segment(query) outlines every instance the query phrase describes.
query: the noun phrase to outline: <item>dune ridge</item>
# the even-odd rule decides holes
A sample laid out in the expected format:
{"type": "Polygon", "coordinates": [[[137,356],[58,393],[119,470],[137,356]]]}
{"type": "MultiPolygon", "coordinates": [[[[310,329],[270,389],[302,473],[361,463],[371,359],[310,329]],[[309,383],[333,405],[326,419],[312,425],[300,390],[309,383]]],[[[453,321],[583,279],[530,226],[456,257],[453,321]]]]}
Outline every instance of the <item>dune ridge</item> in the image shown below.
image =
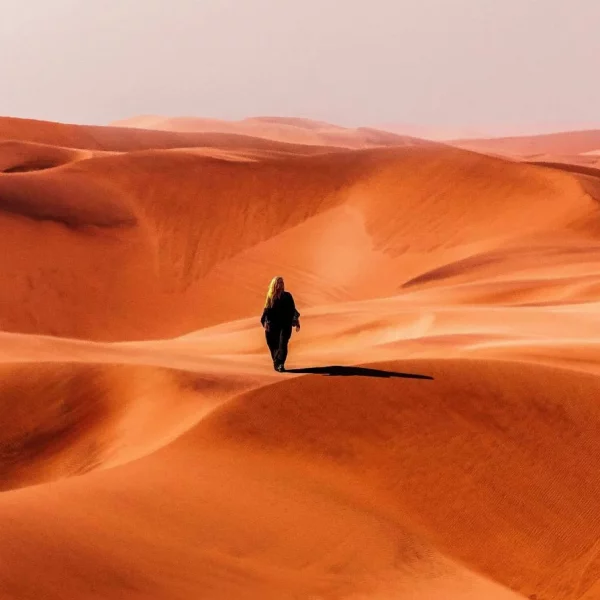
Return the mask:
{"type": "Polygon", "coordinates": [[[248,148],[257,148],[275,150],[289,154],[307,154],[327,152],[327,147],[264,140],[240,133],[202,132],[197,133],[160,131],[119,127],[93,126],[57,123],[45,121],[7,117],[0,117],[0,140],[17,141],[59,146],[73,149],[118,152],[125,152],[154,149],[211,147],[236,150],[248,148]]]}
{"type": "Polygon", "coordinates": [[[355,149],[380,146],[399,146],[432,145],[433,143],[416,137],[397,134],[379,129],[362,127],[356,128],[348,128],[308,119],[277,117],[256,117],[235,121],[186,117],[169,118],[157,116],[142,116],[113,123],[113,126],[176,132],[188,132],[235,133],[275,141],[281,141],[320,146],[330,146],[355,149]]]}
{"type": "Polygon", "coordinates": [[[581,130],[537,135],[505,137],[482,139],[466,139],[449,142],[453,145],[477,151],[489,151],[518,156],[546,154],[551,155],[577,155],[595,151],[600,145],[600,130],[581,130]]]}
{"type": "MultiPolygon", "coordinates": [[[[0,596],[11,600],[81,598],[383,600],[389,598],[468,600],[594,600],[600,591],[598,478],[600,365],[599,179],[593,168],[553,161],[513,160],[453,147],[297,119],[261,117],[234,123],[143,118],[122,127],[86,127],[11,119],[0,119],[0,236],[3,282],[0,298],[0,596]],[[258,320],[269,278],[283,273],[302,313],[302,332],[293,334],[287,374],[272,371],[258,320]]],[[[566,136],[532,141],[563,157],[586,145],[592,132],[562,145],[566,136]]]]}

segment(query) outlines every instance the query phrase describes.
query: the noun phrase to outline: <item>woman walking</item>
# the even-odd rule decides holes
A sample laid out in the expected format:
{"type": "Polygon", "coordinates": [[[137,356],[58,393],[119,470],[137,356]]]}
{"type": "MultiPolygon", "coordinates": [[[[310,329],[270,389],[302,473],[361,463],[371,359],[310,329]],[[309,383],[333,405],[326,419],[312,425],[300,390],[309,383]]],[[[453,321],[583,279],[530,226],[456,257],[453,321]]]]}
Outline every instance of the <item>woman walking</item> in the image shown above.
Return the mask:
{"type": "Polygon", "coordinates": [[[265,305],[261,319],[261,323],[265,330],[266,339],[271,355],[275,370],[281,372],[285,371],[285,363],[288,352],[288,343],[292,333],[292,328],[295,327],[297,332],[301,330],[299,320],[300,314],[296,309],[293,297],[285,288],[283,277],[274,277],[270,282],[266,298],[265,305]]]}

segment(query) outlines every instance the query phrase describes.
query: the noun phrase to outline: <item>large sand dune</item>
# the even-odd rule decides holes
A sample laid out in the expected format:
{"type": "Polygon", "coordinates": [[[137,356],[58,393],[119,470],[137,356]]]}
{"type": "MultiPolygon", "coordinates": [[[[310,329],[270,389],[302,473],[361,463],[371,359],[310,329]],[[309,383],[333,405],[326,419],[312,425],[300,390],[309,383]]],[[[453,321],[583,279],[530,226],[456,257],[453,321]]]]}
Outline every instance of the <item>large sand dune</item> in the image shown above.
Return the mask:
{"type": "Polygon", "coordinates": [[[594,170],[507,160],[447,146],[391,138],[366,140],[364,130],[342,130],[312,121],[260,118],[219,128],[206,121],[161,124],[165,132],[137,128],[160,125],[142,118],[129,128],[94,128],[7,119],[0,121],[0,415],[0,598],[312,599],[600,599],[599,523],[600,331],[600,181],[594,170]],[[302,332],[293,336],[287,374],[272,371],[258,319],[269,278],[282,273],[302,312],[302,332]]]}
{"type": "Polygon", "coordinates": [[[413,137],[371,128],[346,128],[318,121],[296,118],[257,117],[236,121],[184,117],[170,118],[155,116],[144,116],[115,122],[114,126],[177,132],[215,132],[240,134],[277,141],[290,142],[300,144],[332,146],[357,149],[367,147],[379,146],[428,145],[430,142],[413,137]]]}
{"type": "Polygon", "coordinates": [[[451,144],[477,151],[494,152],[510,155],[525,156],[545,154],[554,155],[577,155],[590,153],[598,150],[600,146],[600,130],[585,130],[579,131],[554,133],[530,136],[523,136],[482,139],[466,139],[453,141],[451,144]]]}

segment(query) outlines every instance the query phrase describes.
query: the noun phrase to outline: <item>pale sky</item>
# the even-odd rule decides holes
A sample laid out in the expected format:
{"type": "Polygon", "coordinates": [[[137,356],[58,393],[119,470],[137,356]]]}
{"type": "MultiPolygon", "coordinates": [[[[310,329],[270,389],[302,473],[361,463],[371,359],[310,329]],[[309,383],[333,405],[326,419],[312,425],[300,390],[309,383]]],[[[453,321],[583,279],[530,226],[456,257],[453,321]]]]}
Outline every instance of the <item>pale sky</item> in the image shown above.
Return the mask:
{"type": "Polygon", "coordinates": [[[260,115],[300,116],[353,126],[391,124],[485,131],[554,130],[600,126],[600,0],[0,0],[0,115],[100,124],[137,115],[194,116],[234,119],[260,115]]]}

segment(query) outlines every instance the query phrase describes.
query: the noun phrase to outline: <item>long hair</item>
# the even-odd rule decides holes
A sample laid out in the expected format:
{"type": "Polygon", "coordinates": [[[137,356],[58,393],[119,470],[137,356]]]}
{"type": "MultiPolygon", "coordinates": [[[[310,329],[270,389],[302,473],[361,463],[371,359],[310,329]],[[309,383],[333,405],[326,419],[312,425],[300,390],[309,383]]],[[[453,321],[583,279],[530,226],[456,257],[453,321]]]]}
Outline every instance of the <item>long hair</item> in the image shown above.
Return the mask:
{"type": "Polygon", "coordinates": [[[268,290],[266,297],[265,304],[265,308],[271,308],[275,299],[279,298],[284,290],[284,281],[282,277],[276,275],[271,281],[269,285],[268,290]]]}

